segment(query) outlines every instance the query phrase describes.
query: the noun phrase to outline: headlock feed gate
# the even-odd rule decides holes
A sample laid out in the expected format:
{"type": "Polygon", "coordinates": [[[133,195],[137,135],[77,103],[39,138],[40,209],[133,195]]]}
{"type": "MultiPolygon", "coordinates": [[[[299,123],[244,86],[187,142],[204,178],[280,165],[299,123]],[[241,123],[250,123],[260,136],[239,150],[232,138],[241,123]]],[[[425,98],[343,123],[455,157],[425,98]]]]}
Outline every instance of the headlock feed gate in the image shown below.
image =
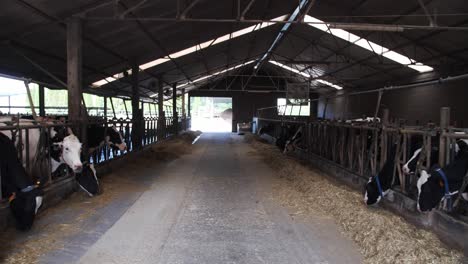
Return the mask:
{"type": "MultiPolygon", "coordinates": [[[[254,120],[256,132],[263,135],[268,134],[266,138],[280,146],[280,141],[286,131],[297,131],[302,128],[302,139],[294,145],[294,154],[354,187],[362,190],[370,177],[374,176],[379,172],[390,155],[394,155],[395,160],[393,168],[392,191],[385,199],[384,206],[389,208],[401,214],[411,222],[432,228],[444,240],[467,250],[465,240],[468,233],[468,209],[467,202],[459,195],[452,199],[452,205],[447,205],[447,199],[439,204],[439,208],[429,215],[419,213],[416,209],[417,189],[416,184],[421,170],[430,170],[431,160],[436,162],[442,167],[451,162],[455,158],[456,141],[460,139],[468,139],[468,128],[461,128],[450,126],[450,109],[446,107],[440,109],[440,126],[433,123],[419,126],[410,126],[399,120],[390,120],[388,109],[383,109],[381,118],[366,118],[354,120],[334,120],[312,119],[308,117],[292,116],[285,115],[281,108],[275,106],[259,110],[254,120]],[[421,153],[416,160],[416,172],[406,175],[401,168],[413,156],[415,141],[422,147],[421,153]],[[434,149],[438,151],[438,156],[434,157],[434,149]]],[[[460,187],[459,194],[466,188],[468,181],[468,175],[464,175],[464,184],[460,187]]],[[[293,133],[289,132],[289,138],[293,133]]]]}
{"type": "MultiPolygon", "coordinates": [[[[8,132],[16,138],[16,148],[18,152],[18,156],[28,173],[32,177],[34,182],[47,190],[53,188],[57,185],[74,180],[74,174],[65,169],[65,173],[51,173],[51,165],[50,148],[51,144],[49,136],[54,128],[60,128],[65,127],[70,128],[75,132],[83,127],[83,122],[78,123],[53,120],[38,122],[32,120],[28,120],[27,124],[19,123],[19,117],[3,126],[0,126],[0,133],[4,132],[8,132]],[[29,152],[31,142],[30,135],[39,132],[40,138],[35,154],[29,152]]],[[[111,148],[105,144],[96,148],[90,153],[82,152],[82,160],[93,164],[98,167],[113,160],[121,157],[136,151],[142,147],[147,146],[160,141],[190,128],[190,118],[185,116],[174,117],[170,116],[157,117],[155,116],[143,118],[139,121],[128,119],[119,119],[115,118],[109,119],[101,117],[90,117],[84,126],[97,125],[110,129],[114,126],[121,134],[123,139],[127,146],[126,151],[116,150],[111,148]],[[135,129],[135,124],[140,127],[140,129],[135,129]]],[[[7,204],[6,199],[2,193],[1,182],[0,180],[0,203],[7,204]]],[[[87,141],[83,142],[83,149],[87,150],[87,141]]]]}

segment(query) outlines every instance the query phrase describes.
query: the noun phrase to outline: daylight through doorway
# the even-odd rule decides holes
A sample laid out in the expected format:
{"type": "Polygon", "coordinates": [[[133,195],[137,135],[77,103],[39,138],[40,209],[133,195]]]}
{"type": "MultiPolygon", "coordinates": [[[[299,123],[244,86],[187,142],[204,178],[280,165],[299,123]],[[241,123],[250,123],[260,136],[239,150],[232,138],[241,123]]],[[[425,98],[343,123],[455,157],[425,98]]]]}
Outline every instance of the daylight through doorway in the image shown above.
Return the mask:
{"type": "Polygon", "coordinates": [[[191,125],[192,130],[199,130],[203,132],[232,132],[232,98],[224,97],[191,97],[190,102],[191,111],[190,111],[192,120],[191,125]]]}

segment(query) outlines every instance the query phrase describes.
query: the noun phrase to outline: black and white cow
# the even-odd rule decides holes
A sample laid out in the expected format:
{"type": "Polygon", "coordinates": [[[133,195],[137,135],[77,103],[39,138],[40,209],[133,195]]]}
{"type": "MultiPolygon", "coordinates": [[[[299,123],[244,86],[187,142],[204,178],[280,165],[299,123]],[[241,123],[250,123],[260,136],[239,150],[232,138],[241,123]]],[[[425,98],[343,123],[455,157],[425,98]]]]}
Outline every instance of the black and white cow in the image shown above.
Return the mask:
{"type": "Polygon", "coordinates": [[[94,124],[96,125],[89,125],[87,128],[88,142],[88,146],[91,152],[96,148],[100,147],[104,145],[107,145],[113,148],[124,152],[128,148],[121,134],[115,126],[109,127],[106,128],[104,125],[100,125],[94,124]]]}
{"type": "Polygon", "coordinates": [[[286,125],[282,125],[280,129],[280,135],[277,137],[276,142],[276,146],[282,151],[284,151],[287,143],[294,135],[297,130],[297,126],[296,125],[288,124],[286,125]]]}
{"type": "Polygon", "coordinates": [[[294,151],[298,146],[301,142],[303,137],[303,127],[301,126],[300,125],[292,137],[287,140],[284,148],[283,153],[287,154],[286,153],[294,151]]]}
{"type": "Polygon", "coordinates": [[[365,187],[365,191],[366,190],[364,199],[367,205],[373,205],[378,203],[388,192],[392,186],[393,182],[395,161],[396,145],[392,145],[387,156],[388,157],[383,166],[380,172],[376,175],[370,178],[368,182],[365,187]]]}
{"type": "Polygon", "coordinates": [[[91,197],[99,193],[99,182],[93,165],[86,162],[83,164],[80,158],[81,149],[82,145],[73,133],[71,129],[64,126],[54,127],[51,148],[51,154],[52,172],[54,172],[63,169],[63,164],[67,164],[75,173],[75,178],[80,188],[86,192],[91,197]]]}
{"type": "MultiPolygon", "coordinates": [[[[43,146],[46,148],[50,148],[52,158],[51,162],[52,166],[51,172],[53,173],[58,167],[59,165],[64,163],[68,165],[72,170],[76,172],[81,170],[82,164],[80,159],[81,145],[79,140],[70,129],[64,125],[53,127],[51,130],[50,135],[45,135],[51,140],[47,140],[49,146],[43,146]]],[[[41,134],[40,129],[28,129],[29,139],[28,144],[25,143],[27,142],[26,133],[26,129],[23,129],[22,133],[23,135],[22,142],[19,141],[19,137],[9,130],[2,131],[3,134],[15,141],[16,146],[19,142],[23,146],[23,157],[26,157],[26,152],[29,152],[29,164],[33,165],[34,164],[38,154],[41,154],[38,148],[40,146],[41,134]],[[27,144],[29,147],[26,149],[27,144]]],[[[0,126],[6,126],[14,122],[18,122],[13,120],[13,117],[9,116],[5,116],[0,119],[0,126]]],[[[27,119],[20,119],[18,124],[22,126],[34,125],[34,121],[27,119]]],[[[26,163],[26,159],[25,158],[23,162],[24,167],[26,163]]],[[[48,122],[46,123],[50,125],[54,123],[48,122]]]]}
{"type": "MultiPolygon", "coordinates": [[[[462,185],[464,177],[468,169],[468,144],[463,140],[458,140],[457,143],[459,150],[456,155],[454,161],[442,168],[435,164],[428,173],[423,169],[417,183],[418,193],[417,206],[418,210],[422,212],[430,211],[438,205],[442,200],[446,200],[449,204],[453,198],[453,196],[458,194],[458,192],[462,185]]],[[[468,188],[463,191],[462,196],[465,200],[468,200],[468,188]]]]}
{"type": "Polygon", "coordinates": [[[2,192],[9,201],[10,209],[16,221],[17,227],[20,230],[28,230],[31,228],[38,210],[42,204],[43,191],[35,186],[31,177],[27,173],[17,155],[17,151],[14,144],[9,137],[1,133],[0,134],[0,173],[2,192]]]}
{"type": "MultiPolygon", "coordinates": [[[[422,153],[423,147],[423,137],[419,135],[416,135],[412,137],[411,143],[409,147],[411,156],[407,161],[402,167],[402,172],[407,175],[414,174],[416,170],[417,164],[420,159],[422,153]]],[[[432,137],[431,154],[430,167],[438,162],[439,144],[439,136],[432,137]]]]}

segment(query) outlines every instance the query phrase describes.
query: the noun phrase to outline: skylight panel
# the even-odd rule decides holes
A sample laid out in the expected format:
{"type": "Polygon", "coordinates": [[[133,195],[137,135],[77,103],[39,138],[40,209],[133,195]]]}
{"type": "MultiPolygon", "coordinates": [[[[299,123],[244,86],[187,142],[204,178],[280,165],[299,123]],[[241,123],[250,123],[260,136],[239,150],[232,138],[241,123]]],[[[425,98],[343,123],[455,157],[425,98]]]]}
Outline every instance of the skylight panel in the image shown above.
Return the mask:
{"type": "Polygon", "coordinates": [[[336,89],[339,90],[343,89],[343,87],[332,83],[321,79],[316,79],[317,82],[327,85],[336,89]]]}
{"type": "MultiPolygon", "coordinates": [[[[140,68],[144,70],[155,66],[159,65],[168,61],[172,58],[173,59],[181,57],[220,43],[227,41],[231,39],[239,37],[249,33],[254,32],[259,30],[277,24],[273,21],[283,21],[287,19],[288,15],[284,15],[279,17],[272,19],[273,22],[263,22],[222,36],[202,43],[174,53],[168,55],[163,58],[159,58],[141,65],[140,64],[140,68]]],[[[116,76],[120,76],[119,74],[113,76],[115,79],[109,78],[105,78],[108,80],[100,80],[91,84],[95,88],[103,85],[107,83],[123,77],[123,73],[120,77],[114,77],[116,76]]]]}
{"type": "Polygon", "coordinates": [[[298,70],[288,66],[280,63],[276,61],[271,60],[269,61],[272,65],[273,64],[287,70],[303,76],[304,77],[309,78],[312,77],[308,74],[304,72],[302,72],[298,70]]]}
{"type": "MultiPolygon", "coordinates": [[[[268,62],[274,65],[275,65],[292,72],[307,78],[310,79],[311,77],[311,75],[288,66],[273,60],[271,60],[268,62]]],[[[313,79],[316,81],[329,86],[338,90],[344,89],[343,88],[343,87],[332,83],[322,79],[313,79]]]]}
{"type": "Polygon", "coordinates": [[[381,55],[389,59],[406,66],[417,71],[421,73],[433,71],[432,67],[425,65],[397,52],[391,51],[387,48],[351,33],[342,29],[330,28],[328,24],[323,21],[309,15],[305,15],[304,22],[309,23],[308,25],[333,35],[337,37],[352,43],[377,54],[381,55]]]}

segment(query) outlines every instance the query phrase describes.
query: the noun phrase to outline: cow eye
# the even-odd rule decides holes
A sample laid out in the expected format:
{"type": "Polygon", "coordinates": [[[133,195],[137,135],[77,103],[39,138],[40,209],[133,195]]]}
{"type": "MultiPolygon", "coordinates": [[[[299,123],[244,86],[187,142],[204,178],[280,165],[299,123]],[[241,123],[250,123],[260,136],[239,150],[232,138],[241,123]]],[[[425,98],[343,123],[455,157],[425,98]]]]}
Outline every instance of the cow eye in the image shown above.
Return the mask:
{"type": "Polygon", "coordinates": [[[67,151],[70,149],[68,147],[64,149],[67,151]]]}

